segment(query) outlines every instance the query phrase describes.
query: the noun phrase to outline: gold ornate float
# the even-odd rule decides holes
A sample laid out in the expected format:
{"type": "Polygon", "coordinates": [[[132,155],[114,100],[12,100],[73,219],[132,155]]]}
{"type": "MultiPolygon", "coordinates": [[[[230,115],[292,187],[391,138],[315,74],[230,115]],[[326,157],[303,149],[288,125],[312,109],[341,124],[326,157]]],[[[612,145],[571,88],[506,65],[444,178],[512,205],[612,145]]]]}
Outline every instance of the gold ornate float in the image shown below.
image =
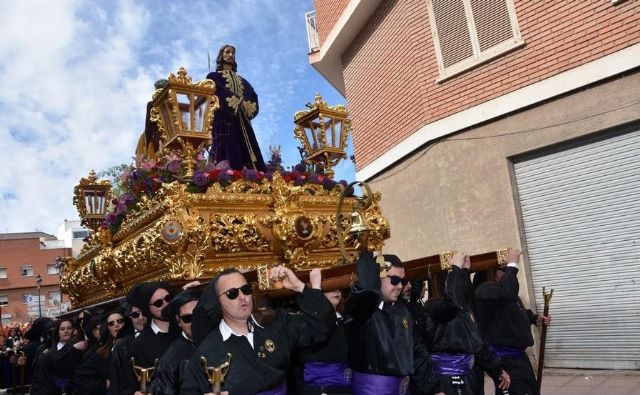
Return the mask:
{"type": "MultiPolygon", "coordinates": [[[[210,144],[212,121],[218,105],[213,82],[209,79],[193,84],[182,67],[176,75],[171,74],[167,82],[153,93],[152,105],[148,115],[157,126],[155,139],[160,145],[153,149],[153,157],[170,156],[179,160],[183,177],[172,182],[162,182],[149,193],[141,193],[117,226],[106,226],[104,221],[111,194],[109,182],[97,180],[94,173],[76,186],[74,202],[84,222],[94,231],[77,259],[67,259],[61,288],[70,298],[74,308],[91,305],[125,295],[134,283],[152,280],[207,280],[225,268],[233,267],[248,271],[257,270],[259,280],[268,267],[283,264],[297,271],[340,266],[354,261],[357,249],[381,250],[384,240],[389,237],[389,225],[380,210],[380,194],[376,192],[367,197],[368,206],[357,203],[362,199],[344,194],[345,185],[317,177],[316,183],[298,183],[288,172],[276,171],[268,176],[238,177],[239,172],[228,171],[230,176],[223,182],[210,183],[194,192],[193,186],[198,154],[210,144]],[[368,231],[366,240],[344,231],[342,240],[346,250],[346,260],[341,252],[338,227],[349,229],[353,220],[368,231]],[[358,215],[338,214],[338,205],[359,209],[358,215]]],[[[296,115],[296,134],[300,139],[306,131],[307,151],[307,160],[329,169],[343,156],[349,124],[345,107],[328,107],[319,96],[307,112],[296,115]]],[[[269,288],[268,282],[260,281],[261,289],[269,288]]]]}

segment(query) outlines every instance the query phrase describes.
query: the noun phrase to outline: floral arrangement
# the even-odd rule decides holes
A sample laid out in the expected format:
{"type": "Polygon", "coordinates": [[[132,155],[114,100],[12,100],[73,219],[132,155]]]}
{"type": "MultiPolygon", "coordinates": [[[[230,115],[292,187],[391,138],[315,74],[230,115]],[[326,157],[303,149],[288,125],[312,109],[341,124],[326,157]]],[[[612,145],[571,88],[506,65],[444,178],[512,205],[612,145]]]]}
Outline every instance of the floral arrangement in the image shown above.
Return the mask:
{"type": "Polygon", "coordinates": [[[343,188],[347,186],[347,182],[343,180],[337,182],[319,172],[308,173],[310,169],[316,169],[306,164],[303,157],[300,163],[292,167],[291,171],[283,170],[280,146],[270,148],[271,156],[266,165],[266,172],[249,169],[236,170],[229,168],[226,161],[216,163],[207,161],[203,154],[199,154],[196,158],[195,170],[191,180],[185,180],[181,158],[173,154],[157,159],[148,158],[143,155],[135,156],[133,164],[124,167],[122,172],[117,178],[117,182],[113,189],[114,193],[110,208],[102,225],[102,229],[110,229],[113,234],[118,230],[127,214],[132,211],[143,196],[151,197],[166,183],[170,183],[176,181],[188,183],[187,191],[195,193],[205,192],[209,186],[217,183],[224,187],[238,180],[242,180],[259,183],[265,179],[272,181],[274,172],[280,172],[284,181],[293,183],[297,186],[308,184],[320,185],[329,191],[337,186],[343,188]]]}

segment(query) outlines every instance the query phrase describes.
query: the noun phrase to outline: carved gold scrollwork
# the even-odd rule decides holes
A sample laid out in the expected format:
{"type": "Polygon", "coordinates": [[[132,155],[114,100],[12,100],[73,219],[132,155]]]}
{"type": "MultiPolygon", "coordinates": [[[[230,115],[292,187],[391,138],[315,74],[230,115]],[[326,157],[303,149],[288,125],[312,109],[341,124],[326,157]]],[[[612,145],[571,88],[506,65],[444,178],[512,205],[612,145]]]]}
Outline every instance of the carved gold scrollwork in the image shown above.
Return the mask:
{"type": "Polygon", "coordinates": [[[269,251],[270,247],[269,241],[261,234],[252,216],[241,214],[237,215],[225,214],[216,214],[211,217],[209,229],[210,229],[211,241],[214,250],[223,252],[238,252],[242,250],[255,251],[269,251]]]}
{"type": "Polygon", "coordinates": [[[270,288],[269,273],[269,269],[268,265],[261,265],[257,267],[257,269],[258,285],[260,290],[267,290],[270,288]]]}
{"type": "Polygon", "coordinates": [[[448,270],[452,268],[451,260],[455,252],[456,251],[447,251],[449,252],[444,252],[440,254],[439,253],[441,269],[444,270],[448,270]]]}
{"type": "MultiPolygon", "coordinates": [[[[158,280],[207,278],[228,267],[240,267],[247,270],[253,270],[269,261],[269,265],[284,264],[295,270],[308,270],[315,267],[331,267],[342,263],[337,240],[336,208],[340,189],[328,190],[318,185],[295,186],[276,174],[272,181],[257,182],[238,180],[226,186],[215,184],[204,193],[188,193],[182,183],[165,184],[151,199],[145,197],[140,200],[109,243],[94,233],[78,258],[69,262],[62,283],[63,290],[71,297],[75,307],[99,302],[115,296],[122,296],[131,285],[141,281],[158,280]]],[[[371,230],[367,243],[369,249],[381,250],[383,241],[389,236],[389,225],[380,212],[380,194],[373,193],[371,206],[363,212],[364,218],[371,230]]],[[[348,261],[356,261],[356,237],[344,234],[348,261]]],[[[350,216],[343,216],[344,229],[350,228],[350,216]]],[[[267,272],[267,264],[264,268],[263,283],[267,272]]]]}
{"type": "Polygon", "coordinates": [[[507,260],[508,248],[504,248],[496,251],[498,266],[503,266],[507,264],[507,260]]]}

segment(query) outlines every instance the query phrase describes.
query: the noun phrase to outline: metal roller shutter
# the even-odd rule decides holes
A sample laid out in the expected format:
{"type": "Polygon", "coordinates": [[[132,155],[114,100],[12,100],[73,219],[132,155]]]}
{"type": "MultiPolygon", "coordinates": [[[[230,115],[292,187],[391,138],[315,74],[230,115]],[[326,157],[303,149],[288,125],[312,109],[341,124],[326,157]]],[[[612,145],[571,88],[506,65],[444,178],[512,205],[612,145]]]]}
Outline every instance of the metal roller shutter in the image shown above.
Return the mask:
{"type": "Polygon", "coordinates": [[[543,311],[542,286],[555,289],[551,304],[552,323],[547,336],[546,366],[565,368],[640,369],[640,130],[636,129],[602,139],[589,141],[560,150],[517,161],[514,166],[537,311],[543,311]]]}

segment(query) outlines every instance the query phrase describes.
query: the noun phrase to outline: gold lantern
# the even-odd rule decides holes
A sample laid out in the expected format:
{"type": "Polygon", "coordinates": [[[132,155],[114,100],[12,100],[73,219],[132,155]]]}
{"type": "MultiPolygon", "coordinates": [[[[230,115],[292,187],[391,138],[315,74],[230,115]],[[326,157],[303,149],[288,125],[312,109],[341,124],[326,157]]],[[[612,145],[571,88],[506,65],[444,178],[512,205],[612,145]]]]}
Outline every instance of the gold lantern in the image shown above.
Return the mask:
{"type": "Polygon", "coordinates": [[[81,224],[97,232],[105,217],[111,197],[111,183],[107,180],[98,180],[95,171],[91,170],[88,178],[81,178],[78,185],[74,189],[74,194],[73,203],[78,210],[82,220],[81,224]]]}
{"type": "Polygon", "coordinates": [[[219,108],[218,99],[215,93],[215,85],[212,80],[206,79],[194,84],[184,68],[180,67],[176,75],[170,74],[166,84],[154,93],[152,107],[150,111],[150,120],[156,123],[161,136],[161,150],[165,152],[174,152],[182,159],[186,178],[190,179],[193,175],[196,155],[211,144],[211,130],[213,126],[214,112],[219,108]]]}
{"type": "Polygon", "coordinates": [[[310,110],[297,112],[294,116],[294,121],[296,125],[294,132],[295,137],[301,141],[306,154],[305,162],[318,165],[324,169],[327,176],[333,179],[334,173],[333,169],[341,159],[348,158],[345,149],[351,123],[344,105],[338,105],[329,107],[318,93],[313,104],[309,105],[310,110]]]}

